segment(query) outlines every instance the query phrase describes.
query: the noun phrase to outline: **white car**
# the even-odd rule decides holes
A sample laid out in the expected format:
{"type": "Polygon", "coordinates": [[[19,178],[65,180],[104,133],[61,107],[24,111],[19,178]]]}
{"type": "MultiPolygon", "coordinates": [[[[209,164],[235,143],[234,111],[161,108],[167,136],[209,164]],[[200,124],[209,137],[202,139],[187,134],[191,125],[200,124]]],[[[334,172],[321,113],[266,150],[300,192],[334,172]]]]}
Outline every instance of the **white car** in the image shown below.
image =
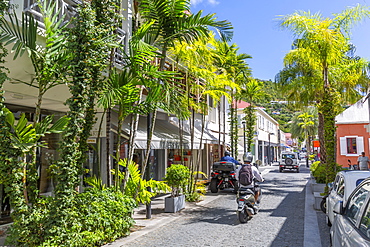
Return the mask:
{"type": "Polygon", "coordinates": [[[370,246],[370,206],[369,202],[370,194],[370,177],[359,184],[348,198],[346,205],[344,205],[342,201],[340,201],[334,205],[334,210],[337,214],[330,230],[330,242],[333,247],[341,246],[352,247],[363,247],[370,246]]]}
{"type": "Polygon", "coordinates": [[[347,201],[347,200],[350,195],[359,184],[365,179],[370,176],[370,171],[350,170],[344,170],[346,171],[341,171],[337,173],[336,177],[334,182],[329,184],[330,192],[326,199],[326,214],[327,226],[331,226],[334,221],[335,215],[336,215],[333,210],[334,206],[337,202],[342,201],[345,206],[347,201]]]}
{"type": "Polygon", "coordinates": [[[285,169],[294,170],[298,173],[299,171],[299,163],[298,154],[294,152],[282,152],[280,157],[279,168],[279,172],[283,172],[285,169]]]}

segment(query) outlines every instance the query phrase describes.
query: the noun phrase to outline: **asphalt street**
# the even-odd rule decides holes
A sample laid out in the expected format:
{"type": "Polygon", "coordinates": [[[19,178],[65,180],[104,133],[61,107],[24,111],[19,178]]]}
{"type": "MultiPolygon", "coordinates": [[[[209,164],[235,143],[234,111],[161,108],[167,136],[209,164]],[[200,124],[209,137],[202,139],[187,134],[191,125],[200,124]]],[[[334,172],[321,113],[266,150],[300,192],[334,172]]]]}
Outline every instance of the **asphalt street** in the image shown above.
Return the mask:
{"type": "Polygon", "coordinates": [[[260,170],[266,181],[261,185],[263,195],[261,205],[261,210],[248,222],[244,224],[239,223],[236,213],[237,206],[234,193],[229,190],[224,190],[214,194],[208,192],[205,199],[202,203],[194,204],[187,204],[186,209],[174,214],[164,213],[162,206],[153,208],[153,218],[149,220],[137,218],[137,230],[128,236],[105,246],[172,246],[247,246],[298,247],[329,246],[329,227],[326,226],[324,213],[313,209],[313,196],[309,186],[310,178],[309,169],[305,167],[305,163],[301,163],[300,173],[286,171],[279,173],[277,165],[261,167],[260,170]]]}

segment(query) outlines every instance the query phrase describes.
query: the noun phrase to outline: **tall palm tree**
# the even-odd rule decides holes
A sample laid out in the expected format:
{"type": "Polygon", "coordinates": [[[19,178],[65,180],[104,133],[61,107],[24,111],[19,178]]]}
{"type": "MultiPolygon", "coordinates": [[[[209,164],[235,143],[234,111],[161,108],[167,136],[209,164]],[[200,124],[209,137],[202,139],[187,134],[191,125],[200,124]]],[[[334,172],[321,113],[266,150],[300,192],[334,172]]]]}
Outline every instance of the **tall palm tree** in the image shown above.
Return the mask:
{"type": "Polygon", "coordinates": [[[241,87],[243,88],[240,93],[239,98],[249,103],[249,106],[244,109],[245,116],[244,118],[245,124],[246,146],[246,151],[251,152],[252,143],[254,138],[255,126],[256,122],[255,107],[256,107],[255,103],[259,100],[266,95],[262,89],[262,82],[255,79],[250,79],[241,87]]]}
{"type": "MultiPolygon", "coordinates": [[[[153,24],[150,29],[150,34],[147,38],[146,41],[160,49],[161,57],[159,68],[160,72],[165,69],[166,58],[168,49],[173,46],[175,41],[185,41],[190,42],[200,38],[209,36],[209,27],[214,27],[222,37],[226,40],[230,39],[232,34],[231,30],[232,28],[230,23],[226,21],[217,21],[214,15],[207,15],[203,16],[201,11],[195,14],[190,13],[190,0],[141,0],[138,7],[140,15],[143,20],[154,23],[153,24]]],[[[150,132],[148,137],[147,150],[144,160],[144,170],[145,168],[149,157],[151,138],[155,126],[156,110],[151,115],[152,120],[150,132]]]]}
{"type": "MultiPolygon", "coordinates": [[[[8,12],[0,18],[0,40],[6,44],[13,44],[11,50],[14,54],[14,60],[27,53],[34,69],[34,73],[32,81],[15,81],[23,83],[32,87],[37,88],[38,92],[33,122],[34,128],[39,123],[41,114],[42,104],[43,97],[48,90],[58,85],[65,83],[65,75],[66,69],[65,62],[67,58],[64,48],[65,41],[63,33],[67,23],[63,23],[63,18],[58,19],[60,11],[56,10],[56,3],[45,1],[44,2],[38,1],[41,13],[45,26],[45,44],[42,46],[39,45],[38,23],[32,15],[28,13],[22,13],[21,22],[15,12],[8,12]]],[[[35,202],[38,192],[37,181],[39,177],[37,173],[36,154],[37,147],[35,147],[27,153],[32,157],[32,161],[28,163],[29,175],[29,179],[28,184],[30,189],[29,193],[30,201],[35,202]]]]}
{"type": "MultiPolygon", "coordinates": [[[[345,85],[342,80],[335,79],[336,70],[340,69],[342,65],[357,61],[348,57],[348,53],[351,49],[350,40],[350,29],[358,22],[369,16],[370,13],[367,7],[358,6],[349,8],[340,13],[335,15],[332,19],[322,17],[319,13],[313,14],[306,12],[300,11],[293,14],[281,17],[281,26],[291,31],[296,37],[294,44],[294,49],[285,56],[284,61],[288,70],[283,72],[285,78],[293,79],[286,75],[290,72],[297,72],[293,77],[294,83],[298,84],[300,89],[306,90],[305,86],[313,82],[311,87],[318,88],[313,91],[314,97],[305,98],[305,100],[315,101],[319,109],[319,121],[321,128],[320,134],[321,154],[322,161],[326,166],[327,178],[327,182],[333,180],[335,165],[335,117],[338,113],[336,105],[340,105],[340,98],[338,93],[338,89],[353,87],[362,83],[360,79],[365,71],[362,66],[357,66],[347,67],[354,69],[351,71],[359,76],[349,77],[345,85]],[[311,80],[305,80],[310,72],[316,76],[311,80]]],[[[306,96],[313,96],[312,93],[306,93],[306,96]]],[[[363,65],[363,61],[358,61],[363,65]]]]}
{"type": "MultiPolygon", "coordinates": [[[[205,117],[207,114],[209,109],[208,104],[204,99],[210,98],[214,104],[218,104],[220,101],[222,96],[230,97],[227,91],[225,91],[225,87],[233,87],[237,85],[230,80],[229,80],[226,73],[214,73],[220,69],[215,66],[215,55],[216,49],[214,45],[218,41],[212,36],[200,39],[191,43],[183,42],[177,42],[175,47],[173,47],[169,50],[169,54],[179,63],[187,68],[189,76],[185,78],[190,78],[187,83],[189,90],[189,103],[187,107],[193,112],[199,113],[202,117],[201,122],[202,129],[199,143],[199,147],[197,161],[195,166],[193,161],[196,159],[191,159],[190,166],[192,183],[189,184],[189,192],[191,193],[195,192],[194,174],[199,170],[201,162],[200,158],[203,135],[205,124],[205,117]],[[203,78],[202,83],[199,83],[199,79],[190,79],[192,78],[203,78]],[[195,82],[188,82],[192,80],[195,82]]],[[[194,126],[194,116],[191,120],[193,128],[194,126]]],[[[191,131],[191,136],[193,136],[195,132],[191,131]]],[[[194,147],[192,143],[190,147],[194,147]]],[[[214,107],[212,104],[210,107],[214,107]]]]}
{"type": "MultiPolygon", "coordinates": [[[[229,92],[231,97],[230,98],[231,105],[229,121],[230,121],[231,147],[231,153],[235,156],[237,156],[237,151],[238,129],[236,112],[237,106],[236,96],[240,90],[240,85],[244,83],[251,74],[251,70],[245,60],[251,58],[251,56],[243,53],[239,54],[238,51],[239,49],[236,44],[231,44],[231,45],[226,42],[219,41],[215,43],[216,50],[214,55],[215,57],[215,65],[218,69],[217,73],[225,74],[228,79],[233,83],[233,86],[229,88],[224,87],[224,90],[229,92]]],[[[223,126],[226,126],[226,116],[225,114],[223,126]]],[[[223,132],[225,133],[225,129],[223,132]]]]}
{"type": "Polygon", "coordinates": [[[301,114],[297,118],[301,120],[301,122],[297,124],[302,128],[304,133],[306,146],[307,154],[306,165],[308,168],[308,158],[310,154],[310,130],[315,124],[313,120],[314,116],[309,114],[306,112],[301,114]]]}

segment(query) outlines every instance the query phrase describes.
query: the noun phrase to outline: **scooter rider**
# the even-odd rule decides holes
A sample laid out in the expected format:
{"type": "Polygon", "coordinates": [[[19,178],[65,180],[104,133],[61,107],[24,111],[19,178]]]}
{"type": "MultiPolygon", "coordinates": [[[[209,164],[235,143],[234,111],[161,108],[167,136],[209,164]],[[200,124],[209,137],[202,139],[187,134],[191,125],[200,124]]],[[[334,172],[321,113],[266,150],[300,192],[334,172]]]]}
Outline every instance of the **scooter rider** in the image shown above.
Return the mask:
{"type": "Polygon", "coordinates": [[[220,162],[221,161],[224,161],[231,162],[237,165],[240,165],[240,162],[236,160],[232,157],[231,158],[230,153],[229,151],[225,151],[225,156],[221,158],[220,162]]]}
{"type": "MultiPolygon", "coordinates": [[[[248,185],[239,185],[239,188],[244,188],[253,189],[255,195],[254,196],[256,204],[254,205],[258,206],[259,202],[259,198],[261,190],[259,186],[256,182],[263,182],[264,180],[258,169],[250,163],[253,161],[253,155],[250,153],[246,153],[243,157],[244,165],[250,165],[251,167],[252,172],[253,176],[253,180],[252,184],[248,185]]],[[[236,174],[236,179],[239,180],[239,173],[242,166],[241,166],[237,169],[236,174]]]]}

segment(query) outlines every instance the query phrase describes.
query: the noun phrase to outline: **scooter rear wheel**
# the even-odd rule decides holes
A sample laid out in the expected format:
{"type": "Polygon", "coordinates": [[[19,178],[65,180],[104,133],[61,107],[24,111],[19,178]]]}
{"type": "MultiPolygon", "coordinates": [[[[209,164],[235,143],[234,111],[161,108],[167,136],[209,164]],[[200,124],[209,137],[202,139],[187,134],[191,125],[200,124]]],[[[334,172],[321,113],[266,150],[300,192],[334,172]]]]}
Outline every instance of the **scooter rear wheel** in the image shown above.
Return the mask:
{"type": "Polygon", "coordinates": [[[247,210],[242,210],[244,211],[238,211],[238,218],[240,222],[241,223],[245,223],[251,218],[246,211],[247,210]]]}

